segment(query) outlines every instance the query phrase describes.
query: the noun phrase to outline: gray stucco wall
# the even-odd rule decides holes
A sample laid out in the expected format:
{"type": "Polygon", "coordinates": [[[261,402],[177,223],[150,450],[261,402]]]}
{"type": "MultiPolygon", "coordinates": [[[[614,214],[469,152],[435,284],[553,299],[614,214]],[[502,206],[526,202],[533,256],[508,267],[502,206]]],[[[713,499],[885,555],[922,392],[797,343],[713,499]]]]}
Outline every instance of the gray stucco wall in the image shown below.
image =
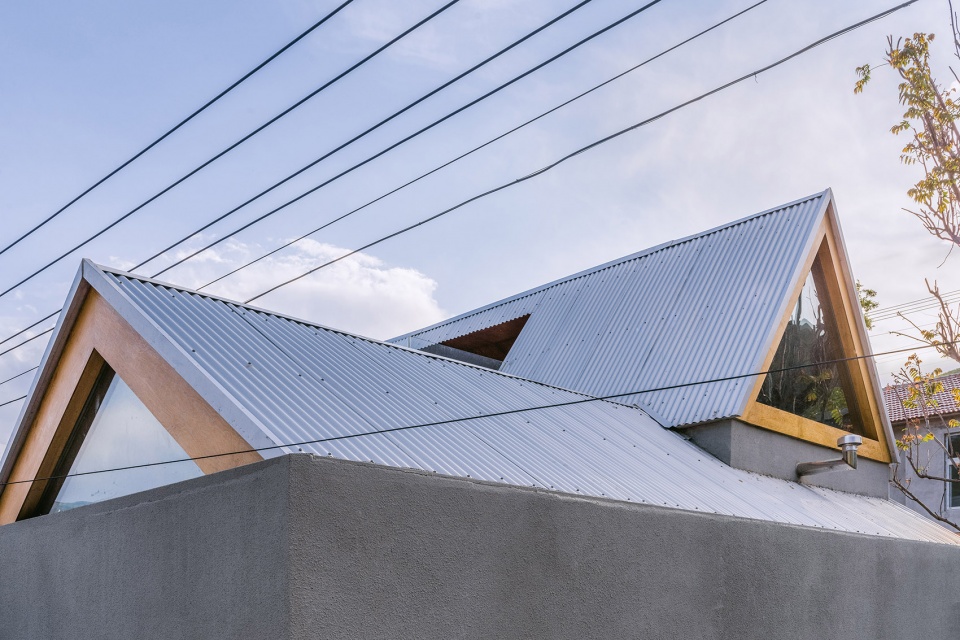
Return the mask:
{"type": "Polygon", "coordinates": [[[287,464],[281,459],[97,504],[0,527],[0,639],[13,640],[284,638],[289,637],[287,553],[287,464]]]}
{"type": "MultiPolygon", "coordinates": [[[[697,445],[731,466],[792,481],[799,481],[795,468],[798,463],[840,459],[839,448],[829,448],[749,425],[738,420],[732,419],[683,429],[683,433],[691,438],[697,445]]],[[[857,470],[845,467],[832,471],[804,477],[803,482],[818,486],[871,496],[887,498],[889,494],[890,465],[859,457],[857,470]]]]}
{"type": "Polygon", "coordinates": [[[954,638],[960,625],[960,549],[571,496],[297,454],[58,515],[0,527],[0,633],[6,638],[499,638],[888,638],[896,640],[954,638]]]}
{"type": "MultiPolygon", "coordinates": [[[[902,480],[907,480],[908,490],[927,507],[954,523],[960,523],[960,508],[950,508],[948,483],[937,480],[918,478],[906,461],[904,452],[899,452],[903,462],[897,468],[898,477],[902,480]]],[[[939,443],[946,443],[947,434],[949,430],[945,427],[930,427],[938,442],[923,443],[917,455],[918,464],[927,465],[927,474],[939,477],[949,477],[949,468],[946,454],[939,443]]],[[[906,498],[896,487],[891,486],[891,496],[924,516],[934,520],[916,501],[906,498]]],[[[897,438],[902,437],[902,425],[896,425],[897,438]]]]}

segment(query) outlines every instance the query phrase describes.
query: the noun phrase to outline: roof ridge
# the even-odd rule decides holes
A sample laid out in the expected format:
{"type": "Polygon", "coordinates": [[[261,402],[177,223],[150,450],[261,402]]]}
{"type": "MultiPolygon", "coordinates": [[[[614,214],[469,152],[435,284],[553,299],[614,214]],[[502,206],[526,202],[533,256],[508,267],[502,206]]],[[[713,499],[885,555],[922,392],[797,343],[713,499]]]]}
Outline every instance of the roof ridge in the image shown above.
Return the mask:
{"type": "Polygon", "coordinates": [[[496,307],[538,294],[565,283],[597,273],[625,263],[652,255],[658,252],[715,234],[748,222],[757,218],[774,214],[778,212],[828,195],[830,190],[826,189],[822,191],[718,226],[698,233],[665,242],[580,271],[518,293],[428,326],[389,339],[389,341],[400,340],[467,319],[496,307]]]}
{"type": "Polygon", "coordinates": [[[550,384],[469,363],[428,352],[330,327],[308,320],[243,303],[220,296],[205,293],[185,287],[90,262],[103,273],[139,281],[156,286],[173,289],[185,293],[191,294],[232,305],[249,311],[289,321],[308,327],[319,329],[354,339],[358,339],[368,343],[408,352],[417,356],[424,357],[474,369],[484,373],[492,373],[502,377],[529,383],[545,388],[565,392],[578,396],[637,410],[655,420],[649,412],[635,405],[622,403],[602,398],[571,389],[550,384]]]}

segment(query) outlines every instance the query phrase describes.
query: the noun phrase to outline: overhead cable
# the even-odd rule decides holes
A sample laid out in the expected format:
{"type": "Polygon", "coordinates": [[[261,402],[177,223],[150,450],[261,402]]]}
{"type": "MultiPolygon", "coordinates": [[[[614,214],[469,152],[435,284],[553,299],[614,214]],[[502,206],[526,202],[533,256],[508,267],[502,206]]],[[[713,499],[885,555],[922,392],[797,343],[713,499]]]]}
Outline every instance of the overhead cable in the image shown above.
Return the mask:
{"type": "MultiPolygon", "coordinates": [[[[344,144],[329,152],[233,209],[220,216],[211,222],[191,232],[166,248],[131,267],[131,271],[138,269],[178,245],[254,201],[329,156],[410,108],[477,69],[548,27],[584,6],[592,0],[584,0],[521,38],[492,56],[422,97],[416,101],[344,144]]],[[[593,38],[608,30],[661,1],[655,0],[614,23],[582,40],[566,50],[541,64],[473,101],[454,112],[415,133],[359,164],[290,201],[260,217],[253,222],[232,232],[231,235],[288,206],[314,192],[338,178],[373,160],[431,128],[438,125],[445,120],[494,94],[543,66],[568,53],[593,38]]],[[[217,243],[213,243],[179,260],[175,263],[156,273],[151,277],[156,277],[211,247],[217,243]]],[[[22,329],[0,341],[0,345],[27,331],[43,321],[56,315],[60,311],[56,311],[31,325],[22,329]]],[[[761,0],[756,6],[768,0],[761,0]]]]}
{"type": "Polygon", "coordinates": [[[40,365],[38,365],[10,377],[1,381],[0,382],[0,386],[1,386],[21,377],[38,369],[40,365]]]}
{"type": "Polygon", "coordinates": [[[0,251],[1,255],[40,229],[78,201],[142,156],[233,90],[305,37],[318,28],[355,0],[346,0],[311,26],[249,71],[236,81],[200,107],[152,142],[125,161],[46,218],[5,246],[0,251]]]}
{"type": "Polygon", "coordinates": [[[95,233],[13,285],[0,292],[0,297],[4,296],[35,277],[74,252],[105,233],[172,189],[256,135],[293,111],[397,42],[433,19],[461,0],[450,0],[446,4],[360,60],[287,108],[172,183],[95,233]]]}
{"type": "MultiPolygon", "coordinates": [[[[423,95],[399,110],[312,161],[230,210],[191,232],[133,267],[137,269],[158,258],[178,245],[209,228],[271,192],[338,152],[349,146],[433,96],[523,43],[529,39],[592,2],[591,0],[582,1],[490,56],[423,95]]],[[[210,248],[212,244],[181,259],[153,275],[155,277],[190,259],[200,252],[210,248]]],[[[228,236],[238,232],[233,230],[228,236]]],[[[266,217],[261,215],[258,221],[266,217]]],[[[422,130],[413,135],[419,135],[422,130]]],[[[272,215],[275,210],[266,215],[272,215]]]]}
{"type": "MultiPolygon", "coordinates": [[[[572,406],[601,401],[609,401],[649,393],[669,391],[701,385],[733,381],[827,365],[860,360],[934,347],[934,345],[911,349],[901,349],[874,354],[854,356],[735,375],[669,385],[600,396],[594,396],[563,389],[572,395],[580,396],[578,399],[526,407],[519,407],[501,411],[415,424],[322,438],[251,448],[240,450],[117,467],[29,479],[1,482],[0,486],[23,484],[159,466],[180,463],[306,446],[373,436],[430,427],[441,426],[562,407],[572,406]]],[[[426,357],[440,357],[428,353],[426,357]]],[[[534,383],[546,387],[552,385],[534,383]]],[[[956,341],[944,345],[960,343],[956,341]]],[[[11,402],[24,399],[19,398],[11,402]]]]}
{"type": "MultiPolygon", "coordinates": [[[[633,18],[662,1],[652,0],[645,5],[585,37],[551,57],[498,86],[376,153],[344,170],[297,197],[247,223],[241,227],[177,260],[156,273],[151,277],[157,277],[208,249],[224,241],[233,235],[271,216],[297,201],[360,168],[503,90],[573,51],[610,30],[633,18]]],[[[442,89],[446,84],[437,89],[349,141],[318,158],[278,183],[175,243],[134,267],[136,269],[171,249],[190,237],[229,216],[248,204],[306,170],[395,117],[421,100],[442,89]]],[[[522,39],[476,66],[478,68],[522,41],[522,39]]],[[[542,29],[564,16],[560,16],[539,29],[542,29]]],[[[451,81],[455,81],[470,71],[468,71],[451,81]]],[[[576,9],[586,3],[582,2],[576,9]]]]}
{"type": "Polygon", "coordinates": [[[13,403],[18,402],[23,400],[27,397],[25,395],[17,398],[16,398],[0,403],[0,407],[3,407],[13,403]]]}
{"type": "MultiPolygon", "coordinates": [[[[767,0],[760,1],[697,33],[590,88],[515,127],[407,182],[295,239],[240,266],[197,288],[200,291],[225,278],[236,273],[285,248],[407,187],[549,115],[685,45],[716,29],[767,2],[767,0]]],[[[1,341],[0,345],[25,332],[57,314],[58,310],[1,341]]],[[[157,256],[156,255],[140,263],[136,268],[145,264],[157,256]]],[[[293,200],[277,208],[276,212],[297,200],[293,200]]],[[[238,233],[241,228],[231,233],[238,233]]],[[[49,333],[52,328],[42,333],[49,333]]],[[[311,192],[299,196],[304,197],[311,192]]],[[[555,22],[559,17],[550,22],[555,22]]]]}
{"type": "Polygon", "coordinates": [[[442,211],[364,245],[271,287],[244,301],[245,304],[258,299],[282,287],[388,240],[394,238],[440,218],[469,204],[537,177],[544,174],[577,156],[611,141],[715,94],[768,71],[834,39],[913,4],[919,0],[909,1],[835,32],[812,43],[777,61],[749,73],[689,100],[586,145],[531,173],[478,194],[442,211]]]}
{"type": "MultiPolygon", "coordinates": [[[[249,300],[255,300],[277,289],[314,272],[346,258],[354,254],[400,234],[406,231],[426,223],[475,200],[481,198],[525,180],[527,180],[548,170],[570,158],[592,147],[603,143],[613,138],[623,134],[633,129],[643,126],[661,118],[668,114],[680,109],[731,86],[749,78],[754,77],[758,74],[773,68],[811,49],[823,44],[828,41],[845,34],[864,25],[884,17],[902,9],[915,3],[918,0],[911,0],[900,5],[898,5],[855,24],[845,28],[815,42],[783,59],[731,82],[700,96],[659,114],[649,119],[632,126],[613,135],[589,145],[566,157],[561,159],[555,163],[534,173],[519,179],[515,182],[502,185],[496,189],[476,196],[467,201],[461,203],[455,207],[449,209],[409,227],[389,235],[342,256],[334,260],[319,266],[303,274],[269,289],[259,294],[249,300]]],[[[0,342],[4,342],[17,335],[26,331],[28,327],[0,342]]],[[[607,81],[608,83],[620,76],[616,76],[607,81]]],[[[489,144],[500,138],[498,137],[485,144],[489,144]]],[[[552,111],[564,105],[560,105],[551,110],[552,111]]],[[[435,171],[447,165],[443,165],[434,170],[435,171]]],[[[380,197],[385,197],[388,193],[380,197]]],[[[368,206],[371,202],[363,206],[368,206]]],[[[55,313],[47,317],[52,317],[55,313]]],[[[203,286],[209,286],[212,283],[203,286]]]]}
{"type": "MultiPolygon", "coordinates": [[[[292,240],[288,241],[248,262],[243,264],[197,288],[200,291],[304,239],[404,189],[526,127],[644,66],[722,26],[740,16],[767,2],[767,0],[761,0],[752,5],[623,71],[536,116],[461,154],[452,159],[353,209],[292,240]]],[[[255,221],[232,231],[229,235],[233,235],[249,227],[255,221]]],[[[291,200],[269,213],[273,213],[297,201],[291,200]]]]}

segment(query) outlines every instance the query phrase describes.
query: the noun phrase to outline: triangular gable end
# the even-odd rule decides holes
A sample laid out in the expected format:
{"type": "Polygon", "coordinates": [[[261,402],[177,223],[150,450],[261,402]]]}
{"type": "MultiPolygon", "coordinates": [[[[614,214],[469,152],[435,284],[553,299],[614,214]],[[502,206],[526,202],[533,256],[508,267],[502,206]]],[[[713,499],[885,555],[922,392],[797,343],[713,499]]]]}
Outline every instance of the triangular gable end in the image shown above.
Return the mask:
{"type": "Polygon", "coordinates": [[[37,515],[57,512],[170,484],[204,475],[198,465],[139,399],[130,388],[105,362],[54,469],[53,478],[47,482],[35,511],[37,515]],[[97,473],[105,469],[119,469],[108,473],[97,473]]]}
{"type": "MultiPolygon", "coordinates": [[[[103,275],[85,260],[63,320],[56,328],[3,463],[4,478],[8,483],[0,491],[0,525],[31,517],[50,510],[61,492],[56,480],[44,480],[79,468],[75,465],[88,423],[98,412],[90,405],[112,388],[144,407],[150,419],[140,413],[141,422],[153,419],[169,437],[154,432],[154,444],[167,442],[166,457],[182,450],[188,458],[251,449],[251,445],[216,411],[84,277],[103,275]]],[[[211,473],[263,459],[258,453],[252,452],[197,460],[196,467],[203,473],[211,473]]],[[[144,489],[143,482],[126,477],[133,487],[125,494],[144,489]]],[[[120,496],[120,489],[102,494],[103,499],[120,496]]],[[[185,478],[171,476],[163,484],[185,478]]],[[[130,459],[115,466],[136,463],[130,459]]],[[[151,461],[159,454],[153,449],[151,461]]],[[[170,467],[185,467],[183,462],[170,467]]]]}
{"type": "Polygon", "coordinates": [[[894,455],[892,432],[880,405],[880,386],[871,360],[868,340],[831,198],[799,277],[784,303],[786,309],[759,370],[772,372],[758,378],[749,392],[741,419],[752,425],[835,449],[839,437],[853,432],[864,437],[859,455],[873,460],[889,463],[894,455]]]}

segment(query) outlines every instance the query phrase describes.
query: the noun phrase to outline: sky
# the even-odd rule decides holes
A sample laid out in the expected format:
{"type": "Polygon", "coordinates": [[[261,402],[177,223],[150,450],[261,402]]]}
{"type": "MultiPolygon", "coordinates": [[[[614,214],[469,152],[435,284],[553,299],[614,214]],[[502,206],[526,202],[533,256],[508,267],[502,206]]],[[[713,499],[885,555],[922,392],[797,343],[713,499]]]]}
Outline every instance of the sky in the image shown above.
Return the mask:
{"type": "MultiPolygon", "coordinates": [[[[255,301],[260,306],[373,338],[387,339],[609,260],[832,188],[855,277],[877,292],[882,307],[925,297],[924,278],[937,279],[942,291],[960,290],[960,259],[904,211],[917,171],[898,160],[904,141],[888,132],[901,115],[893,71],[878,67],[864,95],[853,95],[856,66],[882,64],[887,38],[935,31],[934,62],[938,76],[946,79],[952,55],[946,1],[925,0],[585,153],[554,169],[376,246],[255,301]]],[[[0,247],[54,212],[339,4],[328,0],[167,0],[161,3],[51,1],[2,3],[0,20],[0,247]]],[[[753,4],[755,0],[665,0],[524,79],[236,235],[231,232],[507,81],[644,4],[633,0],[594,0],[567,18],[137,271],[150,276],[215,239],[228,240],[159,276],[175,284],[194,288],[395,188],[753,4]]],[[[82,258],[128,270],[576,4],[573,0],[463,0],[111,230],[0,298],[0,339],[61,307],[82,258]]],[[[204,290],[244,300],[282,281],[505,182],[527,175],[571,151],[769,64],[830,33],[898,4],[893,1],[769,0],[745,15],[279,253],[204,290]]],[[[207,111],[0,258],[1,292],[161,190],[446,3],[440,0],[357,0],[207,111]]],[[[43,354],[44,338],[0,357],[0,381],[34,366],[43,354]]],[[[881,321],[870,335],[876,352],[912,346],[905,320],[881,321]]],[[[0,407],[0,448],[8,440],[22,402],[0,407]]],[[[0,386],[0,403],[28,393],[32,373],[0,386]]],[[[905,356],[877,359],[884,383],[905,356]]],[[[924,364],[953,368],[927,351],[924,364]]],[[[934,321],[930,312],[910,316],[921,326],[934,321]]]]}

